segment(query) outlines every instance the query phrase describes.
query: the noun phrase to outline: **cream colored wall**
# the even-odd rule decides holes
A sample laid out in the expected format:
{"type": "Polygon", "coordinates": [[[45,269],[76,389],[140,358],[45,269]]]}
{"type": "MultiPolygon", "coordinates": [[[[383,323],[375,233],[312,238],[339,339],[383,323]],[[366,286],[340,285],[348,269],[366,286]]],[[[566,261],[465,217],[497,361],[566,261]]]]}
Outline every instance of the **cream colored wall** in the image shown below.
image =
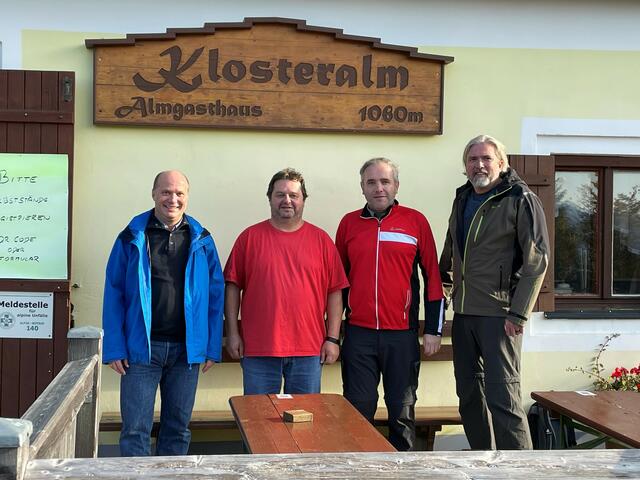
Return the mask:
{"type": "MultiPolygon", "coordinates": [[[[483,131],[502,139],[511,152],[518,152],[522,117],[637,119],[640,103],[637,81],[640,73],[640,55],[636,52],[604,52],[454,48],[421,48],[424,52],[454,56],[456,61],[445,68],[444,136],[413,136],[321,133],[299,133],[168,128],[109,127],[92,125],[92,51],[84,48],[84,38],[112,38],[116,35],[24,30],[22,35],[24,69],[49,70],[71,70],[76,72],[76,102],[72,282],[80,286],[72,292],[77,325],[99,325],[105,264],[114,238],[134,214],[151,207],[150,189],[153,176],[162,169],[179,168],[191,178],[191,197],[188,211],[212,231],[224,263],[237,235],[249,225],[267,217],[266,185],[272,173],[288,165],[304,172],[310,195],[306,203],[305,218],[333,234],[343,213],[363,206],[357,171],[363,161],[373,156],[388,156],[400,165],[401,179],[399,201],[422,211],[430,219],[437,243],[441,246],[454,188],[462,183],[460,151],[468,139],[483,131]]],[[[588,387],[589,381],[563,371],[567,366],[587,364],[593,352],[527,353],[524,357],[524,399],[532,389],[588,387]]],[[[236,364],[217,365],[202,377],[195,409],[226,409],[228,396],[241,394],[240,367],[236,364]]],[[[451,363],[430,362],[422,365],[419,405],[456,404],[451,363]]],[[[102,410],[118,410],[118,387],[116,375],[104,368],[102,410]]],[[[324,370],[323,389],[329,392],[341,392],[340,367],[331,365],[324,370]]],[[[633,353],[619,353],[619,362],[638,362],[633,353]]],[[[602,339],[594,337],[594,349],[602,339]]]]}

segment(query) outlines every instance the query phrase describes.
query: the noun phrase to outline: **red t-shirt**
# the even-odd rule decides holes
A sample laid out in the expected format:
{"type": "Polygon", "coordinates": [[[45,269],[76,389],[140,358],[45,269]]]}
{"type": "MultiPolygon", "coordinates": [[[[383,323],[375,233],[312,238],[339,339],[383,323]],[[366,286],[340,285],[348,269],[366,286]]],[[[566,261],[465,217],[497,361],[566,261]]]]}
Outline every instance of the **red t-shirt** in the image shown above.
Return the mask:
{"type": "Polygon", "coordinates": [[[349,286],[337,249],[329,236],[322,230],[307,222],[295,232],[285,232],[277,229],[267,220],[252,226],[243,231],[235,242],[224,271],[225,281],[234,283],[242,290],[241,311],[241,335],[244,340],[244,356],[318,356],[326,334],[325,315],[328,294],[349,286]]]}

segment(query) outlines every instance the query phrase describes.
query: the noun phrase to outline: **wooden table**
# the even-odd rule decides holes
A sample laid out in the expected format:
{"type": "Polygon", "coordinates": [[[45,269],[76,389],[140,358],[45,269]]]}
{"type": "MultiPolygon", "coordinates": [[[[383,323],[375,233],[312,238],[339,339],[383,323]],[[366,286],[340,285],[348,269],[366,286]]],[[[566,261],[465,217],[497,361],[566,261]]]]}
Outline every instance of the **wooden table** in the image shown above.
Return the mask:
{"type": "Polygon", "coordinates": [[[283,398],[277,395],[251,395],[231,397],[229,401],[245,445],[250,453],[301,453],[324,452],[392,452],[396,450],[342,395],[332,394],[301,394],[283,398]],[[283,411],[288,410],[301,409],[313,413],[313,422],[291,423],[283,421],[283,411]]]}
{"type": "MultiPolygon", "coordinates": [[[[607,441],[609,437],[631,447],[640,448],[640,392],[608,391],[592,392],[596,395],[585,395],[571,391],[550,391],[548,392],[532,392],[531,397],[547,409],[561,415],[561,420],[575,421],[605,435],[600,443],[607,441]]],[[[580,429],[580,425],[575,425],[580,429]]]]}
{"type": "Polygon", "coordinates": [[[613,478],[640,479],[640,449],[615,450],[596,449],[587,453],[577,450],[479,451],[361,453],[329,453],[261,455],[211,455],[207,456],[104,458],[33,460],[27,466],[26,480],[77,480],[152,479],[199,480],[211,478],[265,480],[295,479],[304,480],[330,479],[351,480],[403,479],[422,480],[460,480],[464,479],[485,480],[510,480],[559,479],[600,480],[613,478]]]}

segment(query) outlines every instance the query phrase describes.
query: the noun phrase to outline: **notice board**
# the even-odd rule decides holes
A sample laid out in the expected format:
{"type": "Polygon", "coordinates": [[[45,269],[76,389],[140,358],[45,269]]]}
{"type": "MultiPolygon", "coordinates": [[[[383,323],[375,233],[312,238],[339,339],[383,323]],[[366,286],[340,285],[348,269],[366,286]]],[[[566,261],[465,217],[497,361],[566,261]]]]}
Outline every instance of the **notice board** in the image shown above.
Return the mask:
{"type": "Polygon", "coordinates": [[[9,279],[67,279],[68,203],[68,156],[64,154],[48,154],[0,153],[0,278],[9,279]]]}

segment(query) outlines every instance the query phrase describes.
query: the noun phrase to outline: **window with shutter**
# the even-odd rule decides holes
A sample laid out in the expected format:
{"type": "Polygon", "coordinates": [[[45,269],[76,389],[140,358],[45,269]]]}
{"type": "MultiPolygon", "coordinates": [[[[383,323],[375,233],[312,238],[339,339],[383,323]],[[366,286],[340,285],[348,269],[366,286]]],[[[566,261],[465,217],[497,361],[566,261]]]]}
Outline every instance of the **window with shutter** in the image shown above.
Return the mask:
{"type": "Polygon", "coordinates": [[[557,309],[568,310],[603,310],[607,311],[637,309],[640,301],[640,158],[632,157],[601,155],[557,155],[555,179],[555,297],[557,309]]]}
{"type": "Polygon", "coordinates": [[[640,301],[640,158],[628,156],[590,155],[557,155],[553,156],[509,155],[510,164],[540,198],[545,211],[552,249],[550,264],[536,307],[536,311],[616,311],[636,309],[640,301]]]}

